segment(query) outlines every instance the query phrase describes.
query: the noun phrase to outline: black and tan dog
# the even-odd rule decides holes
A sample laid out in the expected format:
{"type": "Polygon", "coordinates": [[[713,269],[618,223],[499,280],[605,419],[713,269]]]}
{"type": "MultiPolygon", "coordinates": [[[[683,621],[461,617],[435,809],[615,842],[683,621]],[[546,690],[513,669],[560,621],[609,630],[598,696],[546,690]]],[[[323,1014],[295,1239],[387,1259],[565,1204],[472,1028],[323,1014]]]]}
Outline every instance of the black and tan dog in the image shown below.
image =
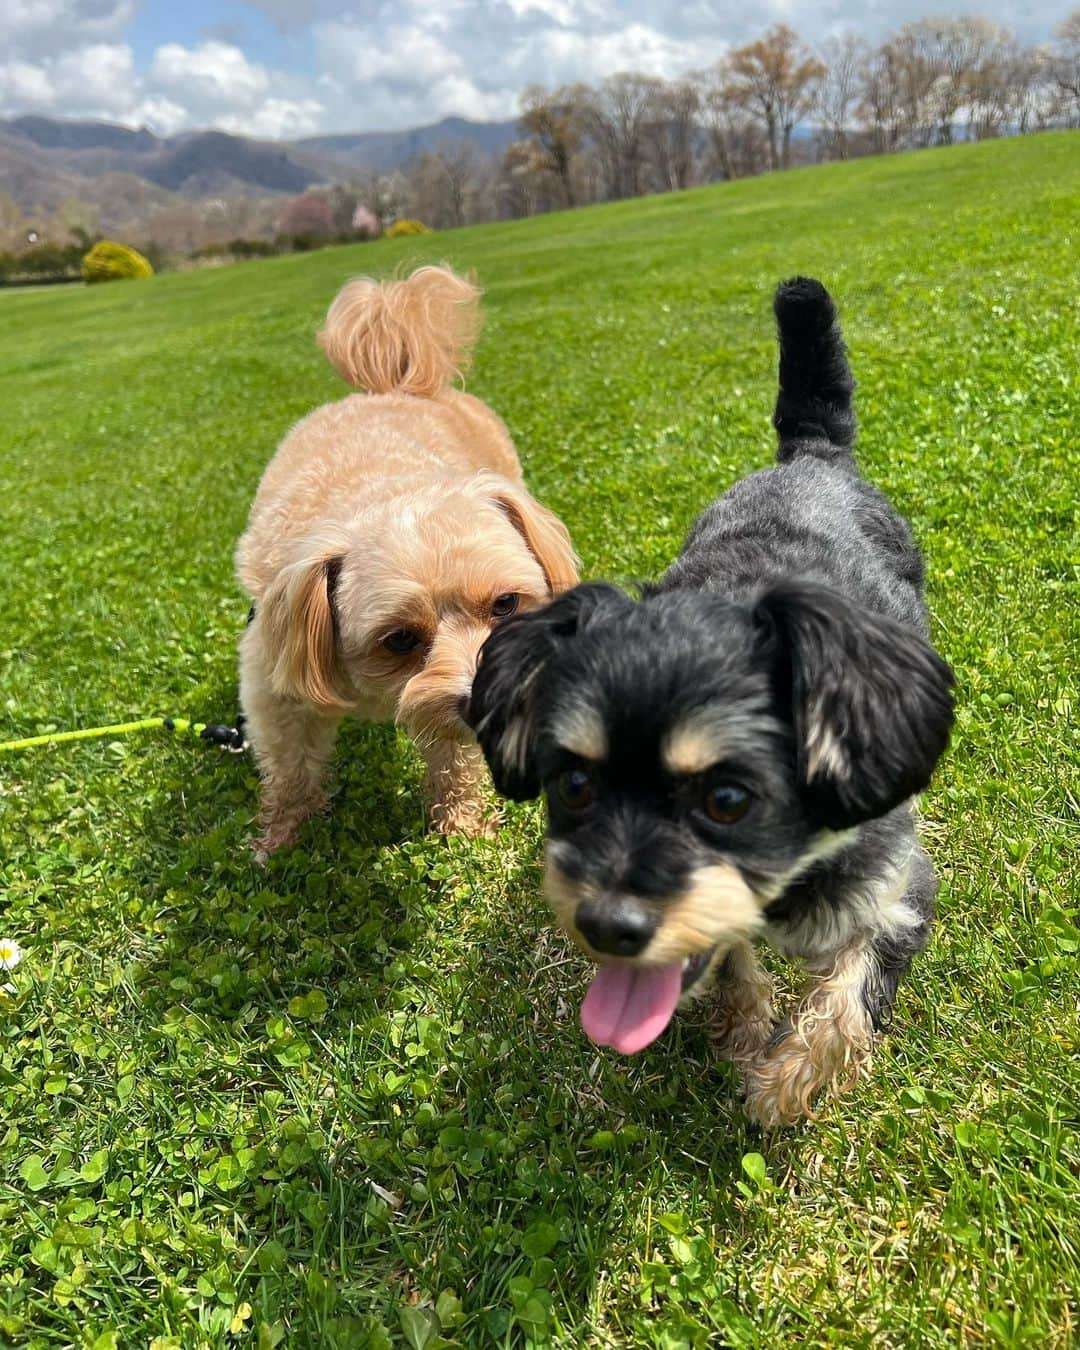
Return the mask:
{"type": "Polygon", "coordinates": [[[953,717],[951,672],[929,644],[922,560],[907,525],[881,493],[860,477],[853,456],[852,379],[831,299],[819,282],[798,278],[779,287],[775,304],[780,336],[779,463],[736,484],[700,516],[672,568],[637,601],[608,584],[579,585],[547,607],[501,625],[484,646],[469,713],[501,793],[517,800],[547,795],[546,891],[559,921],[600,967],[582,1006],[582,1027],[595,1042],[632,1054],[662,1034],[681,999],[714,978],[719,1042],[743,1073],[750,1115],[765,1125],[790,1123],[807,1114],[819,1089],[840,1090],[858,1075],[890,1013],[899,982],[929,935],[936,881],[913,825],[911,798],[926,786],[948,739],[953,717]],[[793,1016],[777,1026],[752,943],[761,937],[805,964],[810,982],[793,1016]]]}

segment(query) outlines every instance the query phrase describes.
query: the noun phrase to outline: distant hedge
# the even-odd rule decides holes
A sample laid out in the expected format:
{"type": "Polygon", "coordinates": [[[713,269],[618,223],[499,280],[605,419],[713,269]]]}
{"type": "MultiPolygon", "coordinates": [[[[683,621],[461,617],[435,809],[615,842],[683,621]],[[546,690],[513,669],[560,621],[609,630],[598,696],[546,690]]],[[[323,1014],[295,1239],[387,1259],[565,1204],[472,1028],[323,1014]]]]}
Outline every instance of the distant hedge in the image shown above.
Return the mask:
{"type": "Polygon", "coordinates": [[[254,258],[275,256],[284,249],[277,241],[258,239],[235,238],[227,242],[210,243],[194,250],[190,256],[194,259],[208,259],[221,258],[229,260],[240,260],[254,258]]]}
{"type": "Polygon", "coordinates": [[[148,260],[140,253],[131,247],[108,240],[101,240],[82,259],[82,274],[85,281],[89,283],[126,279],[142,279],[154,275],[154,269],[148,260]]]}
{"type": "Polygon", "coordinates": [[[79,280],[84,247],[78,244],[66,245],[43,243],[18,254],[0,252],[0,285],[71,281],[79,280]]]}

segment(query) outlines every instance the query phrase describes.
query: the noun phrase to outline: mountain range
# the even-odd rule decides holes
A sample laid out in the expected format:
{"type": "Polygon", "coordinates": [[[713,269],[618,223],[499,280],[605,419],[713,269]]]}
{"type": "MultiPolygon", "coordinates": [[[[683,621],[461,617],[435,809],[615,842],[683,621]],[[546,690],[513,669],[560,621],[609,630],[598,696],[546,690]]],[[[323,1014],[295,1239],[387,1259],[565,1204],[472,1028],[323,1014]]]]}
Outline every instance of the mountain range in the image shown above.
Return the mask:
{"type": "Polygon", "coordinates": [[[100,208],[105,226],[180,198],[201,199],[214,196],[293,195],[312,186],[346,180],[364,172],[387,172],[424,153],[465,143],[485,157],[502,153],[521,133],[516,121],[478,123],[451,117],[432,125],[398,132],[371,132],[316,136],[293,141],[264,141],[213,130],[162,138],[147,130],[89,121],[64,120],[28,115],[0,121],[0,193],[12,197],[25,214],[55,210],[66,198],[77,197],[100,208]]]}

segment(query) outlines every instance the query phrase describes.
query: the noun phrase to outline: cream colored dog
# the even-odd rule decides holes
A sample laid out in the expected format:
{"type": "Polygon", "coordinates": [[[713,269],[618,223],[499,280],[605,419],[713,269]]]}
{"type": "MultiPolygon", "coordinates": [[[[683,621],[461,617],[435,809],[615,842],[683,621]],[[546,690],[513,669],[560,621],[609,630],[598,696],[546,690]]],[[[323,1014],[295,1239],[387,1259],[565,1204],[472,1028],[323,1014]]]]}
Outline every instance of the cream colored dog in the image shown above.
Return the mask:
{"type": "Polygon", "coordinates": [[[324,782],[339,722],[346,713],[372,720],[397,719],[415,739],[427,763],[424,791],[430,822],[439,832],[492,833],[496,822],[485,804],[482,757],[463,719],[480,647],[501,618],[542,605],[577,581],[576,561],[565,526],[527,493],[508,430],[485,403],[450,386],[467,362],[480,325],[479,292],[446,268],[423,267],[403,281],[352,280],[331,305],[319,342],[344,380],[366,391],[316,409],[288,433],[264,474],[236,558],[238,577],[253,600],[254,616],[241,642],[241,700],[261,778],[260,836],[254,845],[261,857],[294,841],[303,822],[325,803],[324,782]]]}

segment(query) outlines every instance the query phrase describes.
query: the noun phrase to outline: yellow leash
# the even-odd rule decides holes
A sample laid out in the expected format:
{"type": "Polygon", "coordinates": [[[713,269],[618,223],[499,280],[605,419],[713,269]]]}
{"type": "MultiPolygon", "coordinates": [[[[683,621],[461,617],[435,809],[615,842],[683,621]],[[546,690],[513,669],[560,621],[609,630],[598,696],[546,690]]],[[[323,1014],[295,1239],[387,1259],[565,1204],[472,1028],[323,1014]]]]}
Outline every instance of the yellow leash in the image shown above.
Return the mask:
{"type": "Polygon", "coordinates": [[[173,732],[188,732],[229,749],[241,749],[243,745],[242,722],[239,728],[230,728],[171,717],[155,717],[137,721],[107,726],[49,733],[0,743],[0,753],[18,751],[35,747],[121,735],[151,729],[163,729],[173,732]]]}

